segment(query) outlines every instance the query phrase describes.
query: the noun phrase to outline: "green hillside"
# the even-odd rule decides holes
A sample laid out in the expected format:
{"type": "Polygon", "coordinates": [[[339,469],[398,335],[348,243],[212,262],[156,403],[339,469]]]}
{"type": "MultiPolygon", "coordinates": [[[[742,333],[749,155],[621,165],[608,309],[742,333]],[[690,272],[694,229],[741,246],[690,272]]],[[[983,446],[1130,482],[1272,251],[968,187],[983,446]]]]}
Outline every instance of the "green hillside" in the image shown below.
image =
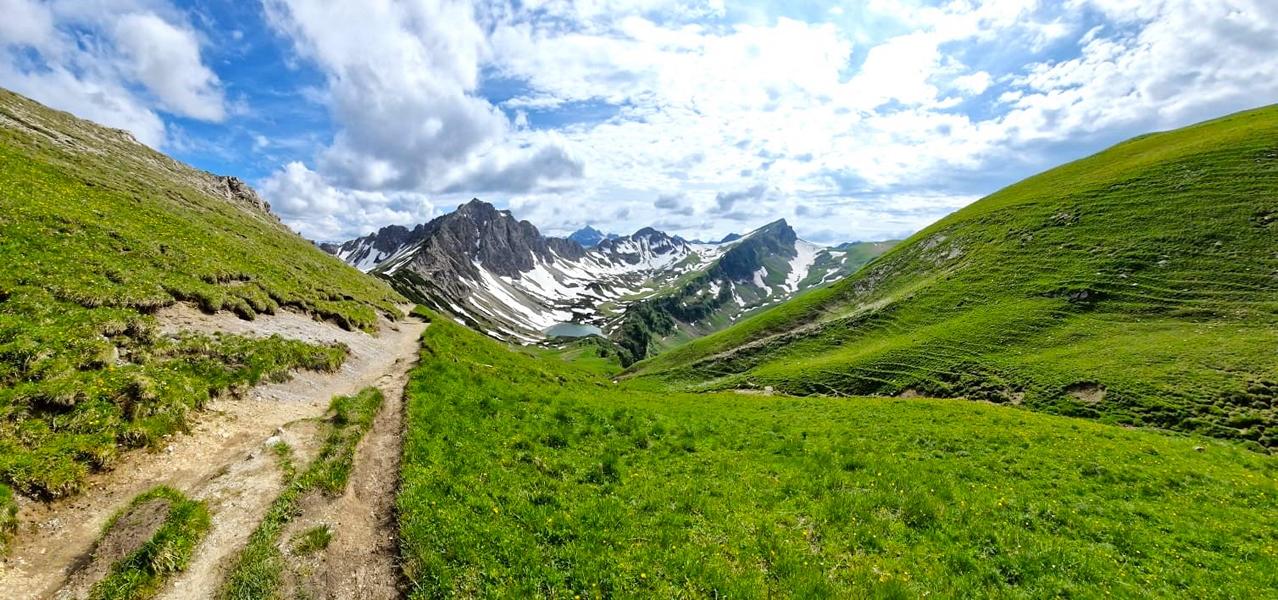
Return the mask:
{"type": "Polygon", "coordinates": [[[1278,588],[1278,459],[1241,449],[1237,443],[1125,428],[981,403],[922,399],[769,397],[731,393],[672,393],[647,379],[613,384],[594,363],[582,368],[529,349],[513,349],[438,317],[423,335],[423,354],[408,386],[403,471],[398,507],[402,555],[412,597],[678,598],[1155,597],[1242,598],[1278,588]]]}
{"type": "Polygon", "coordinates": [[[152,312],[184,299],[208,311],[228,310],[248,319],[286,307],[351,328],[374,329],[378,313],[397,314],[399,297],[384,284],[362,275],[288,230],[239,182],[192,169],[135,142],[125,132],[99,127],[0,89],[0,421],[0,481],[33,496],[55,497],[78,492],[88,470],[108,465],[121,447],[149,445],[185,425],[185,415],[215,395],[239,392],[262,379],[283,378],[293,368],[335,369],[346,355],[346,348],[317,346],[278,338],[256,339],[225,335],[160,336],[152,312]]]}
{"type": "Polygon", "coordinates": [[[851,395],[859,394],[963,397],[1018,404],[1061,414],[1095,417],[1114,423],[1155,426],[1249,440],[1267,447],[1278,446],[1278,125],[1278,107],[1266,107],[1166,133],[1143,136],[1008,187],[961,210],[922,231],[835,286],[803,296],[735,326],[640,363],[635,370],[701,390],[769,386],[793,394],[851,395]]]}

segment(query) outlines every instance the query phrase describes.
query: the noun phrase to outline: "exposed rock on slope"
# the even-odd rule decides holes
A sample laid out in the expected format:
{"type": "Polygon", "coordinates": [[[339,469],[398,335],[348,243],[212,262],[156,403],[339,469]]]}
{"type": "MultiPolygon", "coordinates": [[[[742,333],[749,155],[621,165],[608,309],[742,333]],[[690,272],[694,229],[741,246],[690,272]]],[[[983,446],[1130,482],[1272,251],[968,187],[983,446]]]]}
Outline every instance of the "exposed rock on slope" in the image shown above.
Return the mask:
{"type": "Polygon", "coordinates": [[[628,306],[653,298],[707,294],[721,299],[714,309],[689,320],[682,333],[712,331],[752,309],[787,298],[806,288],[822,285],[859,267],[869,257],[802,241],[783,220],[720,244],[693,243],[648,227],[631,235],[601,240],[589,250],[573,240],[542,236],[535,226],[475,199],[456,211],[411,229],[393,226],[341,245],[336,254],[344,260],[389,280],[400,292],[493,336],[514,341],[533,342],[555,334],[555,326],[567,323],[587,324],[617,336],[628,306]]]}

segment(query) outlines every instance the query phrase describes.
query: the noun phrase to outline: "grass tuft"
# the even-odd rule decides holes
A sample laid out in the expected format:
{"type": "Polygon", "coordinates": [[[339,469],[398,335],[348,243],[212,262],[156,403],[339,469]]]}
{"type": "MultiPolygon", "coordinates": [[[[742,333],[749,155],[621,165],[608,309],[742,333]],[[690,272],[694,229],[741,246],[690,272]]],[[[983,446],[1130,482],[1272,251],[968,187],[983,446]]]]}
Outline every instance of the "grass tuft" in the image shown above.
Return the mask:
{"type": "Polygon", "coordinates": [[[0,484],[0,558],[8,553],[10,541],[17,530],[18,522],[17,516],[18,508],[13,490],[4,484],[0,484]]]}
{"type": "Polygon", "coordinates": [[[192,500],[176,490],[161,486],[153,489],[133,499],[127,507],[115,514],[103,530],[103,537],[113,528],[121,517],[137,506],[156,500],[165,500],[168,506],[167,516],[157,532],[142,547],[115,563],[105,577],[92,586],[89,596],[90,600],[141,600],[155,596],[168,578],[186,568],[196,547],[210,527],[210,516],[204,503],[192,500]]]}
{"type": "Polygon", "coordinates": [[[318,525],[302,532],[292,538],[292,550],[294,554],[301,556],[306,556],[327,548],[332,539],[333,535],[332,529],[327,525],[318,525]]]}

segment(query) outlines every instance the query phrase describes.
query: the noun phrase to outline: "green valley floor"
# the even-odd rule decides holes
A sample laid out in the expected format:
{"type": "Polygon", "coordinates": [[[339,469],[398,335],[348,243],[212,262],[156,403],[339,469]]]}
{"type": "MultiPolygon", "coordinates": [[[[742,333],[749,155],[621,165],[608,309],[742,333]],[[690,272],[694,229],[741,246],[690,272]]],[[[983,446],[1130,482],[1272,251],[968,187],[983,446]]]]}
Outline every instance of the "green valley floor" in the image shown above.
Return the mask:
{"type": "Polygon", "coordinates": [[[1232,442],[1116,426],[974,401],[877,398],[783,397],[737,393],[692,394],[671,391],[648,379],[614,382],[594,360],[587,365],[504,346],[436,316],[424,335],[421,362],[409,380],[402,485],[398,501],[404,568],[413,597],[921,597],[1260,597],[1278,588],[1278,460],[1232,442]]]}

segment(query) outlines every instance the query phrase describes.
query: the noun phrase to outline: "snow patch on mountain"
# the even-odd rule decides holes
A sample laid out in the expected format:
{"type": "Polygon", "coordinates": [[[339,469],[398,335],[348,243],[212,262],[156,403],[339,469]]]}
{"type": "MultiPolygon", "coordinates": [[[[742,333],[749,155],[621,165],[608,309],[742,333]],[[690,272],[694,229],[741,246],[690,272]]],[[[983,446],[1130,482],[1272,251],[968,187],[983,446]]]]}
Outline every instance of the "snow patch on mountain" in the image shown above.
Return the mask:
{"type": "Polygon", "coordinates": [[[789,295],[798,292],[800,282],[807,278],[812,268],[820,254],[825,248],[800,239],[795,242],[796,255],[790,262],[787,278],[782,287],[789,295]]]}
{"type": "Polygon", "coordinates": [[[351,265],[384,278],[411,299],[444,311],[491,335],[521,343],[533,343],[546,338],[546,330],[563,323],[591,324],[607,332],[615,331],[632,303],[679,294],[696,302],[722,303],[721,316],[732,321],[755,309],[780,302],[801,291],[803,282],[820,276],[824,282],[845,274],[844,261],[831,250],[799,239],[784,221],[776,221],[742,236],[732,236],[719,243],[691,242],[647,227],[624,237],[606,236],[590,248],[568,239],[543,237],[532,225],[477,199],[448,214],[412,229],[393,225],[335,248],[334,254],[351,265]],[[761,264],[763,260],[785,271],[784,283],[769,285],[768,279],[782,275],[761,264]]]}
{"type": "Polygon", "coordinates": [[[753,273],[753,284],[757,287],[764,289],[771,289],[766,285],[765,279],[769,274],[766,266],[762,266],[753,273]]]}

